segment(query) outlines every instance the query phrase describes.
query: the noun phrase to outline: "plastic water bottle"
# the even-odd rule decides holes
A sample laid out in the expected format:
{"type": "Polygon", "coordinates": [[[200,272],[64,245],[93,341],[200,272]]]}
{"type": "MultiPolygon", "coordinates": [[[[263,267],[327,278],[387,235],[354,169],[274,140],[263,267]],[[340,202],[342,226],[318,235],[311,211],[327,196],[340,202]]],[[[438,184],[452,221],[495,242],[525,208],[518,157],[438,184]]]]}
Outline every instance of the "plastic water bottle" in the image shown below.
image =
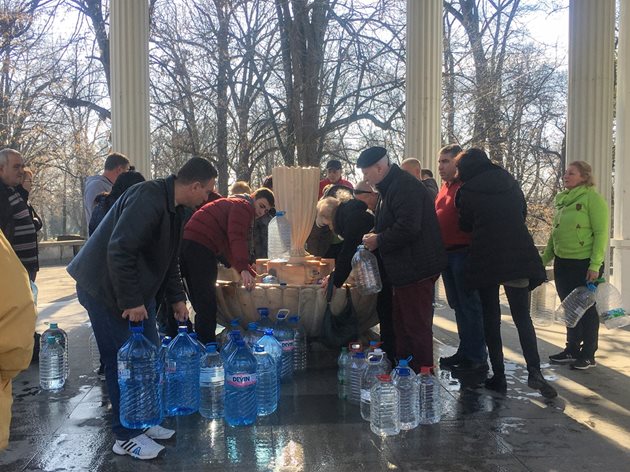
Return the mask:
{"type": "Polygon", "coordinates": [[[581,286],[574,289],[562,302],[555,313],[555,319],[571,328],[575,327],[587,310],[595,304],[595,292],[596,288],[594,284],[590,283],[585,286],[581,286]]]}
{"type": "Polygon", "coordinates": [[[350,390],[347,399],[351,404],[360,404],[361,394],[361,381],[363,374],[367,367],[367,363],[365,361],[365,356],[364,352],[358,351],[353,355],[350,367],[350,390]]]}
{"type": "Polygon", "coordinates": [[[379,356],[372,354],[367,360],[367,365],[362,374],[360,382],[360,412],[363,419],[370,422],[371,392],[371,388],[377,381],[377,376],[388,373],[383,359],[383,355],[379,356]]]}
{"type": "Polygon", "coordinates": [[[226,346],[230,339],[229,333],[233,331],[238,331],[242,338],[244,331],[240,325],[239,318],[230,321],[229,326],[224,329],[219,335],[218,340],[220,347],[223,348],[226,346]]]}
{"type": "Polygon", "coordinates": [[[401,430],[408,430],[416,428],[420,424],[419,384],[413,371],[408,367],[402,367],[399,365],[396,369],[397,375],[393,383],[399,392],[399,400],[400,411],[399,416],[401,430]]]}
{"type": "Polygon", "coordinates": [[[242,339],[240,330],[230,331],[228,336],[229,340],[224,346],[220,352],[224,365],[226,363],[229,357],[236,349],[236,340],[242,339]]]}
{"type": "MultiPolygon", "coordinates": [[[[40,338],[40,353],[46,343],[46,338],[49,336],[53,336],[57,340],[58,344],[62,347],[63,351],[63,377],[65,381],[68,377],[69,372],[68,357],[68,340],[67,333],[63,329],[59,328],[57,323],[53,322],[49,324],[49,328],[43,332],[40,338]]],[[[100,360],[99,365],[100,367],[100,360]]]]}
{"type": "Polygon", "coordinates": [[[272,356],[266,352],[264,346],[257,344],[254,347],[254,355],[257,365],[256,375],[257,379],[256,388],[257,416],[266,416],[275,412],[278,405],[278,390],[277,371],[275,362],[272,356]]]}
{"type": "Polygon", "coordinates": [[[45,342],[40,350],[39,366],[40,380],[40,387],[44,390],[53,391],[57,391],[63,388],[65,381],[63,369],[64,367],[64,349],[59,343],[56,337],[50,335],[45,337],[45,342]]]}
{"type": "Polygon", "coordinates": [[[100,362],[100,354],[98,346],[94,332],[92,332],[88,340],[90,357],[92,369],[93,371],[97,371],[100,367],[101,363],[100,362]]]}
{"type": "Polygon", "coordinates": [[[257,414],[256,390],[257,380],[257,366],[256,359],[243,340],[240,339],[236,342],[237,348],[230,356],[225,366],[225,420],[228,425],[233,426],[242,426],[254,424],[257,414]]]}
{"type": "Polygon", "coordinates": [[[249,348],[253,351],[254,346],[262,336],[262,332],[260,331],[257,322],[250,322],[244,335],[244,339],[249,348]]]}
{"type": "Polygon", "coordinates": [[[166,356],[166,411],[169,416],[180,416],[193,414],[199,410],[200,349],[198,344],[188,335],[186,326],[179,326],[178,334],[168,345],[166,356]]]}
{"type": "Polygon", "coordinates": [[[531,296],[530,312],[534,325],[542,327],[551,326],[553,323],[554,319],[556,292],[548,281],[533,289],[531,296]]]}
{"type": "Polygon", "coordinates": [[[603,282],[598,285],[595,295],[596,299],[596,307],[601,320],[608,329],[612,329],[627,326],[630,322],[630,317],[627,312],[623,307],[623,302],[622,297],[618,289],[609,283],[603,282]]]}
{"type": "Polygon", "coordinates": [[[384,363],[385,371],[384,373],[390,374],[392,370],[392,366],[390,361],[386,353],[381,348],[377,347],[372,351],[367,354],[366,355],[366,359],[368,359],[373,356],[376,356],[382,359],[383,363],[384,363]]]}
{"type": "Polygon", "coordinates": [[[201,359],[201,364],[199,381],[200,399],[199,413],[205,418],[210,419],[215,419],[222,418],[224,414],[224,400],[225,392],[224,388],[225,376],[223,362],[217,349],[218,347],[217,343],[208,343],[201,359]]]}
{"type": "Polygon", "coordinates": [[[276,211],[276,215],[270,222],[268,226],[268,258],[271,260],[288,260],[290,256],[291,242],[291,227],[284,211],[276,211]]]}
{"type": "Polygon", "coordinates": [[[201,357],[205,351],[205,345],[199,341],[198,337],[198,333],[197,333],[193,331],[188,333],[191,338],[197,345],[199,349],[200,355],[201,357]]]}
{"type": "Polygon", "coordinates": [[[359,245],[352,259],[352,266],[355,272],[357,285],[363,294],[374,294],[380,292],[382,289],[382,284],[378,267],[376,256],[363,245],[359,245]]]}
{"type": "Polygon", "coordinates": [[[274,332],[271,328],[264,329],[264,335],[258,340],[258,344],[264,347],[265,351],[271,355],[274,361],[276,368],[277,390],[278,401],[280,394],[280,384],[282,372],[282,347],[278,340],[274,336],[274,332]]]}
{"type": "Polygon", "coordinates": [[[388,436],[397,435],[400,431],[400,421],[399,414],[400,408],[399,403],[400,401],[398,389],[394,386],[389,375],[383,374],[377,378],[377,383],[372,387],[371,394],[371,403],[370,426],[371,430],[376,434],[382,436],[388,436]]]}
{"type": "Polygon", "coordinates": [[[351,386],[352,372],[352,363],[354,358],[357,353],[362,350],[361,343],[357,342],[349,343],[349,360],[346,366],[344,376],[344,385],[345,393],[344,397],[347,401],[351,395],[352,385],[351,386]]]}
{"type": "Polygon", "coordinates": [[[411,378],[415,378],[416,377],[416,373],[409,367],[409,363],[412,359],[412,356],[410,356],[406,359],[400,359],[396,368],[392,370],[390,376],[391,374],[392,381],[395,385],[396,384],[396,380],[398,376],[398,369],[401,368],[405,368],[409,369],[411,378]]]}
{"type": "Polygon", "coordinates": [[[294,334],[293,331],[289,325],[287,320],[288,314],[288,310],[284,309],[280,309],[277,315],[277,319],[274,331],[275,336],[282,346],[282,368],[281,381],[289,380],[293,374],[294,338],[294,334]]]}
{"type": "Polygon", "coordinates": [[[423,366],[420,373],[417,377],[419,384],[420,425],[434,424],[439,422],[441,417],[441,385],[436,377],[432,373],[433,367],[423,366]]]}
{"type": "Polygon", "coordinates": [[[163,417],[163,410],[160,392],[160,374],[158,362],[158,348],[144,336],[142,326],[132,326],[130,339],[118,350],[117,357],[118,383],[120,391],[120,421],[123,426],[130,429],[142,429],[161,424],[163,417]]]}
{"type": "Polygon", "coordinates": [[[300,324],[300,318],[298,315],[289,316],[289,325],[294,333],[294,342],[293,367],[295,372],[300,372],[307,369],[307,356],[308,346],[306,334],[303,327],[300,324]]]}
{"type": "Polygon", "coordinates": [[[274,324],[270,317],[269,309],[266,307],[261,307],[257,309],[260,317],[257,323],[258,327],[263,330],[266,328],[272,328],[274,324]]]}
{"type": "Polygon", "coordinates": [[[337,360],[338,369],[337,373],[338,387],[338,397],[341,399],[347,399],[346,384],[346,373],[347,367],[350,363],[350,353],[348,352],[348,348],[343,346],[337,360]]]}
{"type": "Polygon", "coordinates": [[[173,339],[169,336],[164,336],[161,341],[160,347],[158,351],[158,360],[159,384],[159,390],[161,398],[162,408],[163,412],[163,416],[167,416],[166,407],[166,357],[168,346],[173,339]]]}

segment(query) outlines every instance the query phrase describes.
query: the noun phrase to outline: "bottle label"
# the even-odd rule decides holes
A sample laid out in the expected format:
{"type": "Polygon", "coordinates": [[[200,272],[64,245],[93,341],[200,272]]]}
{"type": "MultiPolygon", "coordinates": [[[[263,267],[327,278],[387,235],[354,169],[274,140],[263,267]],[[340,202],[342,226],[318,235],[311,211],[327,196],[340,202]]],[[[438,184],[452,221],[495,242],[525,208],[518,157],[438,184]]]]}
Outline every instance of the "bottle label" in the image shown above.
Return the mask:
{"type": "Polygon", "coordinates": [[[212,383],[216,384],[219,383],[223,384],[224,380],[223,370],[216,368],[200,368],[200,384],[208,384],[212,383]]]}
{"type": "Polygon", "coordinates": [[[119,380],[128,380],[130,377],[130,370],[125,367],[125,363],[123,362],[118,362],[118,376],[119,380]]]}
{"type": "Polygon", "coordinates": [[[360,393],[360,397],[361,401],[367,402],[371,402],[371,391],[367,389],[361,389],[360,393]]]}
{"type": "Polygon", "coordinates": [[[255,373],[236,373],[234,374],[229,374],[226,379],[228,384],[234,387],[239,388],[245,388],[256,384],[257,380],[257,377],[255,373]]]}
{"type": "Polygon", "coordinates": [[[293,340],[285,340],[281,342],[282,349],[284,352],[288,352],[293,351],[294,347],[294,345],[293,340]]]}

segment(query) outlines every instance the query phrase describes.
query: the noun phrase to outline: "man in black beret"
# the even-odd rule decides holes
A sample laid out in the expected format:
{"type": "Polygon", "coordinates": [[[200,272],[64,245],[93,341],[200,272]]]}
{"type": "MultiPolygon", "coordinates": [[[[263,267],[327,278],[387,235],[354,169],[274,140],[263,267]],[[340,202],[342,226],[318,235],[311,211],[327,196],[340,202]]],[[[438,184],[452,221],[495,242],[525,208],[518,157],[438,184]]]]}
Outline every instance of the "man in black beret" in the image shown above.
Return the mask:
{"type": "Polygon", "coordinates": [[[319,194],[318,198],[321,198],[324,192],[324,188],[329,185],[341,185],[351,189],[353,189],[353,185],[348,181],[342,178],[342,166],[340,160],[332,159],[334,160],[329,160],[326,166],[326,178],[321,180],[319,186],[319,194]]]}
{"type": "Polygon", "coordinates": [[[395,338],[395,356],[400,359],[412,355],[411,367],[418,372],[421,366],[433,366],[433,338],[432,333],[434,284],[441,271],[446,267],[446,255],[442,242],[432,197],[421,182],[395,164],[390,164],[386,149],[379,147],[371,147],[360,154],[357,164],[369,184],[376,187],[380,195],[376,210],[374,231],[364,236],[363,243],[369,250],[376,251],[382,270],[383,286],[392,286],[392,319],[395,338]]]}

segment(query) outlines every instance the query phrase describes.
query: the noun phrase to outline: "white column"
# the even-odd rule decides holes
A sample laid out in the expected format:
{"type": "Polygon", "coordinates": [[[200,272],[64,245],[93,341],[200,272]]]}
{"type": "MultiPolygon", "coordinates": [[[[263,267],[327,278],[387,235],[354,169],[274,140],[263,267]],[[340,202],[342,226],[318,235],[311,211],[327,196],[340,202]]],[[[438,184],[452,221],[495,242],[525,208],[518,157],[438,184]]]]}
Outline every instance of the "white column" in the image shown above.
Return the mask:
{"type": "Polygon", "coordinates": [[[597,187],[608,203],[611,199],[613,97],[615,6],[615,0],[571,0],[569,10],[569,57],[568,90],[567,151],[567,163],[576,160],[584,160],[592,165],[597,187]]]}
{"type": "Polygon", "coordinates": [[[620,0],[619,31],[617,63],[616,145],[615,150],[614,187],[614,236],[611,243],[614,247],[613,254],[613,282],[621,291],[625,307],[630,307],[630,202],[626,203],[630,195],[628,184],[630,180],[630,121],[630,61],[628,57],[630,53],[630,0],[620,0]]]}
{"type": "Polygon", "coordinates": [[[442,0],[407,0],[407,37],[406,82],[406,127],[405,158],[412,157],[419,159],[423,168],[430,168],[436,175],[437,165],[437,155],[441,145],[440,127],[441,121],[442,39],[442,0]]]}
{"type": "Polygon", "coordinates": [[[147,179],[151,178],[150,155],[149,100],[149,73],[148,62],[149,16],[147,0],[111,0],[110,23],[111,102],[112,110],[112,150],[127,155],[131,162],[147,179]]]}

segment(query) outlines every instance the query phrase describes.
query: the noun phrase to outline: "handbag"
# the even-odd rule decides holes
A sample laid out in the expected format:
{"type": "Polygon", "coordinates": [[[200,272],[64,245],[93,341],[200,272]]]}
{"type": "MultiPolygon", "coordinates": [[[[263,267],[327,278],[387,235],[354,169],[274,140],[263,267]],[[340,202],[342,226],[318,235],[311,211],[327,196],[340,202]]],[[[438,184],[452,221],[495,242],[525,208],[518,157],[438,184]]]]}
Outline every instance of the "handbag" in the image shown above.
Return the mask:
{"type": "Polygon", "coordinates": [[[332,311],[331,306],[334,285],[331,277],[327,288],[326,297],[327,305],[322,322],[321,335],[321,341],[330,348],[338,348],[347,345],[358,338],[358,319],[352,301],[350,294],[348,289],[344,289],[346,292],[346,304],[344,308],[340,313],[335,315],[332,311]]]}

